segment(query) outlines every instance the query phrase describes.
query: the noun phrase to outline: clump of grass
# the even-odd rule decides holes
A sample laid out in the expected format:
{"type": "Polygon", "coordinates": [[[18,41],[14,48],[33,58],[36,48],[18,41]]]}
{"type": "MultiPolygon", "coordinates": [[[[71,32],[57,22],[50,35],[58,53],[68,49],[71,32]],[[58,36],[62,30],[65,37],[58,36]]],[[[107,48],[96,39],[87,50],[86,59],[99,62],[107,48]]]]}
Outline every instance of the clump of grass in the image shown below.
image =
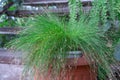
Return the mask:
{"type": "Polygon", "coordinates": [[[11,42],[11,47],[17,49],[15,50],[20,50],[24,52],[23,58],[24,56],[25,64],[27,65],[26,69],[30,70],[35,67],[41,71],[42,72],[46,72],[50,67],[52,65],[54,71],[60,70],[64,65],[66,61],[67,52],[69,51],[76,50],[80,50],[84,52],[85,54],[89,59],[89,60],[93,60],[99,64],[101,64],[106,70],[109,69],[107,57],[109,54],[109,52],[106,46],[106,43],[104,39],[103,40],[103,35],[102,35],[97,27],[93,27],[88,23],[84,22],[84,18],[82,18],[77,22],[73,25],[69,25],[69,23],[63,20],[59,20],[59,18],[51,16],[37,16],[31,23],[32,25],[27,27],[20,33],[20,37],[12,41],[11,42]]]}
{"type": "MultiPolygon", "coordinates": [[[[46,73],[51,66],[52,66],[52,72],[53,74],[60,71],[61,68],[64,68],[66,61],[66,56],[68,56],[66,53],[69,51],[75,51],[81,50],[85,55],[89,62],[95,61],[101,68],[105,72],[100,72],[100,76],[102,80],[103,75],[107,74],[108,75],[112,74],[112,72],[110,68],[110,61],[113,61],[114,63],[114,60],[111,55],[111,53],[107,46],[106,45],[107,41],[106,43],[105,37],[102,31],[98,28],[99,20],[98,11],[95,18],[94,16],[93,16],[96,11],[91,12],[90,15],[92,16],[88,17],[87,17],[81,13],[81,14],[78,20],[77,17],[77,13],[75,12],[73,12],[77,10],[75,8],[78,6],[74,5],[74,4],[78,3],[74,0],[70,0],[69,3],[71,9],[70,13],[70,17],[69,21],[65,21],[65,20],[55,16],[49,15],[36,16],[30,23],[29,26],[26,26],[25,29],[20,32],[20,37],[10,42],[10,46],[16,50],[20,50],[24,52],[24,55],[23,55],[26,66],[25,70],[28,71],[35,68],[33,67],[35,67],[41,72],[46,73]]],[[[97,8],[99,8],[98,5],[97,8]]],[[[103,23],[104,25],[104,20],[103,23]]]]}

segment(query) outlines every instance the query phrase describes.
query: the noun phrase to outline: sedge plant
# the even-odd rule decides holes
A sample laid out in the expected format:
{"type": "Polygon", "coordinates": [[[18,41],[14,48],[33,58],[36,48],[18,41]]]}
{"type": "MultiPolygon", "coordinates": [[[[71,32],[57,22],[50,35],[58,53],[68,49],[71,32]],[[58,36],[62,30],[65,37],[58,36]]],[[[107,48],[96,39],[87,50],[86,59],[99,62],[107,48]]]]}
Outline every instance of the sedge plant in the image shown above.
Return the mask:
{"type": "MultiPolygon", "coordinates": [[[[105,17],[100,18],[98,10],[100,11],[99,6],[103,6],[106,8],[106,7],[103,1],[105,0],[102,0],[95,0],[95,2],[93,5],[93,8],[89,15],[88,16],[90,17],[86,17],[83,12],[82,12],[80,8],[79,12],[79,18],[78,18],[76,9],[76,7],[77,9],[79,4],[79,8],[83,7],[75,0],[69,0],[69,4],[70,12],[69,17],[70,17],[68,21],[67,21],[64,19],[52,15],[48,13],[45,15],[38,15],[34,17],[34,19],[30,21],[28,26],[27,26],[20,32],[19,36],[20,37],[13,40],[9,43],[12,49],[13,47],[15,50],[19,50],[24,52],[23,58],[26,66],[25,69],[26,71],[30,71],[31,69],[34,73],[34,68],[37,68],[42,74],[46,73],[51,66],[52,66],[52,72],[53,74],[60,71],[61,68],[65,68],[65,64],[67,59],[68,54],[65,54],[69,51],[82,51],[85,55],[88,61],[89,62],[93,62],[93,61],[97,63],[103,71],[100,71],[98,76],[102,79],[100,80],[104,80],[105,75],[112,77],[115,77],[112,75],[113,73],[110,67],[110,61],[114,62],[113,56],[111,56],[111,52],[107,46],[106,45],[107,41],[105,38],[103,31],[98,27],[100,19],[102,20],[102,25],[105,23],[107,19],[104,13],[100,15],[104,15],[105,17]],[[96,3],[98,1],[99,3],[100,4],[96,3]]],[[[106,14],[106,12],[107,11],[103,9],[103,13],[105,12],[106,14]]]]}

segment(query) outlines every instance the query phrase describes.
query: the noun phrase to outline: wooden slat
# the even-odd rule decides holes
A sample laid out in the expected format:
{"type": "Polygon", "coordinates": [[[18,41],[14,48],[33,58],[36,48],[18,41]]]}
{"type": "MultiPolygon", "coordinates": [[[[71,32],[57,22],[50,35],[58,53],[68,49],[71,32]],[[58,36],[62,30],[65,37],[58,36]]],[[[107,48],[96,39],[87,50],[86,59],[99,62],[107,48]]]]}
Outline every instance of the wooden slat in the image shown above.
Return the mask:
{"type": "Polygon", "coordinates": [[[21,57],[22,59],[21,54],[22,56],[21,52],[17,52],[15,53],[11,51],[9,51],[6,49],[0,49],[0,63],[5,64],[22,64],[22,60],[21,57]]]}
{"type": "Polygon", "coordinates": [[[4,27],[6,28],[0,28],[0,34],[18,34],[18,31],[22,30],[19,28],[12,28],[8,27],[10,28],[4,27]]]}
{"type": "Polygon", "coordinates": [[[69,2],[65,0],[66,1],[60,1],[62,0],[58,1],[44,1],[32,2],[24,2],[23,5],[30,5],[34,6],[43,5],[47,5],[45,4],[49,5],[60,4],[65,4],[69,2]]]}
{"type": "MultiPolygon", "coordinates": [[[[54,9],[51,9],[47,10],[47,12],[53,13],[57,14],[61,16],[62,15],[63,16],[64,15],[68,15],[69,13],[69,9],[65,7],[68,7],[68,0],[24,0],[24,3],[22,4],[26,5],[35,6],[42,5],[43,6],[54,5],[58,8],[54,9]],[[58,5],[55,5],[56,4],[58,5]]],[[[16,16],[21,17],[37,14],[44,14],[46,11],[44,10],[31,10],[33,11],[27,10],[19,10],[15,12],[9,11],[8,11],[5,13],[9,16],[13,16],[18,17],[16,16]]],[[[81,3],[86,3],[82,5],[85,7],[83,7],[83,11],[89,11],[90,7],[89,9],[90,6],[91,8],[91,2],[94,0],[80,0],[83,2],[81,3]],[[89,5],[88,9],[87,7],[84,6],[88,5],[89,5]]],[[[46,9],[48,9],[47,7],[46,9]]]]}
{"type": "Polygon", "coordinates": [[[16,32],[10,32],[0,31],[0,34],[19,34],[16,32]]]}
{"type": "MultiPolygon", "coordinates": [[[[70,0],[24,0],[24,3],[35,3],[33,2],[37,3],[38,2],[42,4],[46,4],[59,3],[65,3],[69,1],[70,0]]],[[[80,0],[78,1],[85,2],[91,2],[95,0],[80,0]]]]}
{"type": "MultiPolygon", "coordinates": [[[[9,11],[6,13],[10,16],[20,16],[18,17],[24,16],[28,16],[38,14],[43,14],[47,12],[50,13],[61,14],[65,15],[69,14],[69,8],[67,6],[66,8],[62,8],[56,9],[58,8],[54,9],[42,10],[43,9],[39,10],[20,10],[15,13],[11,11],[9,11]]],[[[92,8],[90,7],[83,7],[83,11],[86,12],[90,12],[88,11],[92,8]]]]}
{"type": "Polygon", "coordinates": [[[8,13],[9,16],[27,16],[37,14],[43,14],[47,12],[54,13],[55,13],[59,14],[57,13],[62,14],[68,14],[69,12],[68,8],[64,8],[62,9],[53,9],[45,11],[46,10],[21,10],[17,11],[14,15],[14,12],[10,11],[8,13]]]}
{"type": "MultiPolygon", "coordinates": [[[[22,4],[27,5],[35,6],[42,5],[40,6],[48,5],[61,4],[67,4],[68,2],[68,0],[24,0],[24,3],[22,4]]],[[[89,2],[90,3],[94,0],[82,0],[80,1],[84,4],[88,3],[86,4],[88,5],[89,2]]],[[[89,5],[90,5],[91,4],[89,4],[89,5]]]]}

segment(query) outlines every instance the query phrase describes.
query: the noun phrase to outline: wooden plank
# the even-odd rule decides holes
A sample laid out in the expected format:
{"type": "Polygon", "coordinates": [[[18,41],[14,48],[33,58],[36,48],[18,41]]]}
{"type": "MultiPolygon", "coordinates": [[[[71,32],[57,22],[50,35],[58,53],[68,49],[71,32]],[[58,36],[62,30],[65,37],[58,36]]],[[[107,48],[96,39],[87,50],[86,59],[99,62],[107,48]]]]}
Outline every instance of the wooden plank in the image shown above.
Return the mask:
{"type": "MultiPolygon", "coordinates": [[[[7,12],[8,16],[16,16],[20,17],[33,15],[38,14],[42,15],[40,14],[51,13],[59,14],[68,15],[69,13],[69,8],[67,7],[65,8],[59,8],[57,9],[58,8],[54,9],[42,10],[44,9],[38,10],[20,10],[15,13],[11,11],[9,11],[7,12]]],[[[89,12],[91,8],[92,7],[83,7],[83,12],[89,12]]]]}
{"type": "MultiPolygon", "coordinates": [[[[68,4],[68,0],[24,0],[24,1],[23,5],[27,5],[36,6],[40,6],[49,5],[62,4],[68,4]]],[[[88,6],[88,2],[90,6],[90,3],[94,0],[80,0],[83,4],[87,4],[88,6]]]]}
{"type": "MultiPolygon", "coordinates": [[[[26,3],[30,3],[39,2],[45,4],[60,3],[65,3],[69,1],[70,0],[25,0],[22,2],[26,3]]],[[[78,1],[85,2],[93,2],[95,0],[80,0],[78,1]]]]}
{"type": "Polygon", "coordinates": [[[16,32],[6,32],[0,31],[0,34],[19,34],[16,32]]]}
{"type": "Polygon", "coordinates": [[[6,49],[1,48],[0,51],[0,63],[5,64],[22,64],[22,60],[21,62],[22,58],[21,55],[23,54],[20,52],[16,52],[16,53],[8,50],[6,49]]]}
{"type": "Polygon", "coordinates": [[[43,10],[20,10],[15,13],[11,11],[9,11],[7,12],[8,16],[20,16],[18,17],[24,16],[28,16],[38,14],[44,14],[48,12],[50,13],[63,14],[69,14],[69,12],[68,8],[64,8],[62,9],[57,9],[43,10]]]}
{"type": "Polygon", "coordinates": [[[17,27],[16,28],[8,27],[10,28],[7,27],[3,27],[5,28],[0,28],[0,34],[18,34],[18,32],[22,29],[17,27]]]}
{"type": "Polygon", "coordinates": [[[65,4],[69,2],[65,0],[63,1],[60,0],[58,1],[59,0],[55,1],[50,0],[52,1],[39,1],[35,2],[37,1],[29,2],[24,2],[23,5],[32,5],[33,6],[44,5],[49,4],[47,5],[60,4],[65,4]]]}

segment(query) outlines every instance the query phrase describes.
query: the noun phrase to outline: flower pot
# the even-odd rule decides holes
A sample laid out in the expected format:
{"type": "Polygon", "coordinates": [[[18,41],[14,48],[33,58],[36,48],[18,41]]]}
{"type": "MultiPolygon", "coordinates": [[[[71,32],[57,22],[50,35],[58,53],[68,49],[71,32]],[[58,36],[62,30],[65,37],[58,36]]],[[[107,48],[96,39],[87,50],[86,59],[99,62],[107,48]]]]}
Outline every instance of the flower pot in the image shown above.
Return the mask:
{"type": "MultiPolygon", "coordinates": [[[[82,54],[78,51],[76,51],[68,53],[71,54],[66,58],[68,58],[67,61],[66,67],[63,71],[62,69],[59,75],[55,80],[96,80],[97,78],[97,72],[96,71],[98,70],[92,69],[91,68],[89,65],[91,63],[88,63],[84,55],[80,55],[82,54]],[[65,74],[64,72],[65,69],[65,74]]],[[[36,79],[40,80],[52,80],[50,79],[51,73],[49,70],[48,73],[46,76],[37,76],[39,75],[39,73],[36,69],[35,78],[34,80],[38,80],[36,79]],[[39,77],[39,79],[37,78],[39,77]]],[[[93,62],[92,64],[94,64],[93,62]]]]}

